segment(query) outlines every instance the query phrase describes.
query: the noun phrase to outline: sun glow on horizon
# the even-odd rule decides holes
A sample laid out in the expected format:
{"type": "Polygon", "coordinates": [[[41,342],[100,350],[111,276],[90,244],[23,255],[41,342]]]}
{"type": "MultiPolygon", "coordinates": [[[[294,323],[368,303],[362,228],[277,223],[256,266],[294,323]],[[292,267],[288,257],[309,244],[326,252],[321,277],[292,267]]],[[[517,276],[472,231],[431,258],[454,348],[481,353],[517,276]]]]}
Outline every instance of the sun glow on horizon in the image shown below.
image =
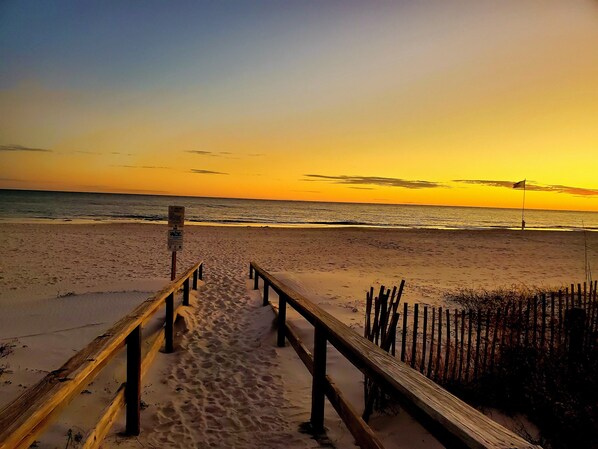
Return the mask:
{"type": "Polygon", "coordinates": [[[589,1],[557,2],[470,2],[451,6],[439,1],[423,5],[384,3],[376,5],[299,2],[282,5],[265,1],[252,6],[195,2],[175,10],[158,3],[142,10],[130,5],[27,6],[25,2],[8,2],[0,8],[0,116],[0,188],[164,194],[219,197],[519,208],[522,192],[491,182],[515,182],[525,178],[538,189],[527,192],[526,208],[598,211],[598,185],[595,174],[598,163],[598,4],[589,1]]]}

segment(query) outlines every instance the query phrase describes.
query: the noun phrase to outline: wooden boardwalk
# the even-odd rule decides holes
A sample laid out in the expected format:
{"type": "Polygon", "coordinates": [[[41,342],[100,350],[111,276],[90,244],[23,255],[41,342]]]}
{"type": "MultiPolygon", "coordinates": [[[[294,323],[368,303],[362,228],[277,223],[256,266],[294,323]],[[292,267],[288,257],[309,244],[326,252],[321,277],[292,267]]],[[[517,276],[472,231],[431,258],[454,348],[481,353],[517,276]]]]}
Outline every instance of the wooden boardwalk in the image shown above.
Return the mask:
{"type": "MultiPolygon", "coordinates": [[[[394,358],[282,283],[253,262],[250,271],[256,290],[262,281],[264,306],[270,305],[269,298],[278,304],[278,337],[271,345],[242,337],[251,323],[243,312],[252,307],[257,311],[262,309],[250,301],[242,273],[212,270],[214,282],[208,281],[201,294],[196,315],[199,319],[198,331],[188,336],[165,383],[184,398],[183,404],[178,410],[170,402],[157,407],[156,414],[163,422],[142,436],[154,446],[192,447],[207,444],[214,447],[315,447],[317,443],[293,429],[280,411],[286,408],[281,381],[263,373],[276,363],[275,343],[281,348],[288,339],[312,375],[311,431],[315,434],[324,432],[324,409],[326,396],[362,448],[383,448],[380,440],[363,421],[326,372],[326,348],[330,343],[353,364],[372,379],[396,393],[404,407],[447,447],[532,449],[536,447],[489,419],[410,367],[394,358]],[[291,306],[314,326],[314,353],[306,348],[286,321],[286,308],[291,306]],[[221,426],[223,416],[234,431],[221,426]]],[[[70,400],[90,382],[119,351],[127,349],[127,382],[121,386],[83,442],[83,448],[99,447],[122,407],[126,407],[126,432],[137,436],[141,428],[140,418],[141,378],[163,343],[166,353],[174,350],[173,323],[177,313],[174,294],[182,287],[182,304],[188,303],[190,290],[202,276],[203,264],[197,263],[163,290],[147,300],[59,368],[49,374],[0,411],[0,449],[27,448],[70,400]],[[162,306],[166,306],[166,320],[163,330],[154,339],[148,352],[142,357],[141,348],[142,326],[162,306]]],[[[268,320],[263,328],[257,332],[268,333],[268,320]]]]}

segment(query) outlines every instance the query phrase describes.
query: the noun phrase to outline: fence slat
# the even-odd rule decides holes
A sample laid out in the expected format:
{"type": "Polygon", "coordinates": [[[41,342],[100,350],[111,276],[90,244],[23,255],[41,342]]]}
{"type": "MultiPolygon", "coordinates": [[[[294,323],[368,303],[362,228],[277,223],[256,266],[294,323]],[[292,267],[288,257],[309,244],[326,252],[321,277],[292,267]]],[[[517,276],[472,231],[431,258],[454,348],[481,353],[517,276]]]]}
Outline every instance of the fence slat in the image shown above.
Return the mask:
{"type": "Polygon", "coordinates": [[[430,339],[430,348],[429,352],[430,356],[429,356],[427,372],[426,376],[431,379],[432,370],[433,366],[434,352],[435,327],[435,322],[436,308],[432,308],[432,313],[430,339]]]}
{"type": "Polygon", "coordinates": [[[418,303],[414,304],[413,321],[413,334],[412,351],[410,365],[413,368],[415,368],[416,364],[417,345],[418,327],[418,313],[419,315],[418,307],[418,303]]]}
{"type": "Polygon", "coordinates": [[[427,329],[428,323],[427,325],[428,317],[428,306],[424,306],[423,325],[422,348],[422,353],[420,367],[420,372],[422,373],[424,372],[426,357],[427,335],[427,329]]]}

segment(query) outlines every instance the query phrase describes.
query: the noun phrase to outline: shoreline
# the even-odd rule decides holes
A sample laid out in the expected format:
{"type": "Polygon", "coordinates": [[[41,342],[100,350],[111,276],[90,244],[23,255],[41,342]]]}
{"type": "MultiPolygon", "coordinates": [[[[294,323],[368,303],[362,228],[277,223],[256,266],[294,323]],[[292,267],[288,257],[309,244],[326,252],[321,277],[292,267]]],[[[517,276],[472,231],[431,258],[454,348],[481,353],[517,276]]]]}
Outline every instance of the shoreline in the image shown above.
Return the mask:
{"type": "MultiPolygon", "coordinates": [[[[523,232],[519,227],[503,227],[499,226],[479,227],[466,227],[412,226],[353,224],[331,223],[266,223],[236,222],[232,223],[220,222],[185,221],[185,226],[191,226],[225,228],[264,228],[287,229],[357,229],[406,231],[410,230],[419,231],[433,230],[442,231],[504,231],[523,232]]],[[[47,225],[159,225],[167,227],[168,220],[136,220],[120,219],[110,220],[88,219],[51,219],[43,218],[19,219],[0,218],[0,226],[4,224],[47,225]]],[[[535,232],[598,232],[598,228],[547,227],[527,227],[524,231],[535,232]]]]}

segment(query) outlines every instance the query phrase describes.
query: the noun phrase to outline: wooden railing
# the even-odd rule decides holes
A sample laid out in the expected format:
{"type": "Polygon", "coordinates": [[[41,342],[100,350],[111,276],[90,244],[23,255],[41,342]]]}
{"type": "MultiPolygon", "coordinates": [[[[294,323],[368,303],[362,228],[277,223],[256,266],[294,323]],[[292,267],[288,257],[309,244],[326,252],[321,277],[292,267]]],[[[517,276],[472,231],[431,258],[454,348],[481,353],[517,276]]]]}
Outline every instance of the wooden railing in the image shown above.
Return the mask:
{"type": "Polygon", "coordinates": [[[385,352],[377,346],[357,333],[252,262],[249,271],[249,276],[254,279],[254,289],[258,289],[260,277],[263,282],[263,306],[269,305],[269,289],[278,294],[278,327],[277,344],[281,347],[285,346],[285,339],[289,341],[312,375],[311,430],[315,433],[322,433],[324,429],[324,405],[326,396],[354,437],[358,445],[363,448],[383,448],[381,441],[346,399],[330,377],[326,373],[326,355],[328,342],[335,347],[345,358],[372,380],[394,394],[403,406],[442,443],[449,447],[484,449],[527,449],[538,448],[471,407],[418,372],[385,352]],[[288,304],[314,326],[314,348],[313,355],[300,340],[294,327],[286,321],[286,308],[288,304]]]}
{"type": "Polygon", "coordinates": [[[29,388],[16,399],[0,410],[0,449],[28,448],[36,438],[58,413],[77,394],[94,379],[106,364],[125,346],[127,362],[126,381],[118,390],[109,405],[104,409],[96,427],[89,432],[82,445],[83,449],[98,447],[117,417],[119,411],[126,405],[126,433],[137,436],[140,432],[141,380],[163,343],[167,353],[174,351],[174,322],[181,305],[189,305],[190,281],[192,289],[197,289],[198,278],[203,279],[203,262],[198,262],[177,279],[173,281],[161,291],[142,303],[103,334],[99,336],[65,363],[61,368],[51,372],[35,385],[29,388]],[[160,333],[151,341],[142,361],[142,327],[159,309],[164,303],[166,308],[164,331],[160,333]],[[183,286],[182,302],[175,310],[174,303],[175,293],[183,286]]]}

